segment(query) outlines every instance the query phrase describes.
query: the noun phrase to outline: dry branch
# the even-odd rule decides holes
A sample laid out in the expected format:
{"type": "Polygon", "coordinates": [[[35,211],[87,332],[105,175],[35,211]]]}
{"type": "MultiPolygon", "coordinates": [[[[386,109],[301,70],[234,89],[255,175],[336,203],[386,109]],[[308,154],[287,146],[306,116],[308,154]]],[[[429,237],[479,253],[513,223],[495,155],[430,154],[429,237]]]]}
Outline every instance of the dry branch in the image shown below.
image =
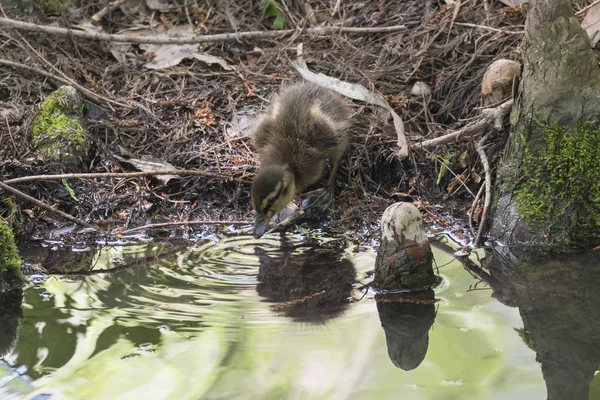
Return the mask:
{"type": "Polygon", "coordinates": [[[73,179],[83,179],[106,178],[114,177],[119,178],[124,178],[145,177],[163,175],[192,176],[200,176],[235,181],[243,183],[250,183],[249,181],[227,175],[208,172],[195,170],[158,170],[156,171],[146,171],[134,172],[116,173],[112,172],[108,173],[80,173],[66,174],[25,176],[4,181],[4,183],[12,184],[38,180],[50,180],[73,179]]]}
{"type": "Polygon", "coordinates": [[[489,26],[473,24],[469,23],[455,23],[456,26],[470,27],[473,28],[488,30],[495,32],[509,34],[517,35],[521,35],[524,34],[524,31],[510,31],[502,29],[494,28],[489,26]]]}
{"type": "Polygon", "coordinates": [[[138,227],[125,230],[119,233],[121,235],[142,230],[148,229],[152,229],[161,227],[180,226],[203,225],[252,225],[254,221],[238,221],[216,220],[196,220],[192,221],[188,221],[172,222],[149,224],[138,227]]]}
{"type": "Polygon", "coordinates": [[[489,128],[493,124],[494,129],[500,129],[504,119],[508,114],[512,108],[513,100],[509,100],[495,108],[485,109],[482,111],[483,117],[482,119],[463,128],[455,132],[436,138],[424,141],[420,143],[415,143],[415,146],[424,149],[431,148],[440,145],[456,141],[464,137],[471,137],[482,133],[489,128]]]}
{"type": "Polygon", "coordinates": [[[484,148],[484,145],[491,135],[493,131],[491,131],[484,136],[477,144],[476,149],[481,159],[485,174],[485,193],[484,206],[476,238],[474,243],[476,247],[480,246],[491,202],[492,190],[491,183],[492,185],[492,177],[490,165],[484,148]]]}
{"type": "Polygon", "coordinates": [[[163,35],[149,36],[139,36],[119,34],[111,34],[95,32],[91,32],[37,24],[4,18],[0,18],[0,26],[6,26],[31,31],[63,36],[124,43],[170,44],[188,44],[208,42],[238,41],[242,39],[257,39],[280,38],[294,34],[311,35],[325,35],[338,33],[373,33],[394,32],[407,29],[405,25],[400,25],[381,27],[364,28],[335,26],[327,27],[306,28],[301,30],[292,29],[273,31],[253,31],[208,35],[200,35],[185,37],[168,37],[163,35]]]}

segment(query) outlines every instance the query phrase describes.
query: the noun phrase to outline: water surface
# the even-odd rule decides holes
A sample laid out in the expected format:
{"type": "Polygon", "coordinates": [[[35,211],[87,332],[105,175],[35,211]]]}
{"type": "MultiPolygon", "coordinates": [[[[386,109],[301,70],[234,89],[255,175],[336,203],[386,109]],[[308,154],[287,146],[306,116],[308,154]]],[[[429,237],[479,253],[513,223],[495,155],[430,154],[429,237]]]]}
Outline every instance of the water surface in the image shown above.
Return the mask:
{"type": "MultiPolygon", "coordinates": [[[[373,293],[362,285],[370,281],[375,257],[374,250],[357,246],[338,238],[294,236],[285,239],[270,235],[257,241],[244,236],[186,243],[148,243],[97,247],[76,253],[30,248],[22,254],[35,265],[52,266],[67,273],[60,276],[34,275],[24,292],[21,320],[17,301],[8,311],[18,336],[10,352],[0,359],[0,398],[19,399],[472,399],[546,399],[546,384],[532,344],[518,309],[493,299],[492,290],[473,273],[468,272],[449,252],[433,249],[443,282],[435,290],[436,304],[377,304],[373,293]],[[67,275],[74,265],[88,265],[86,275],[67,275]],[[106,269],[112,273],[95,273],[106,269]]],[[[594,378],[590,398],[594,398],[599,383],[594,378]]],[[[0,341],[12,343],[9,328],[0,341]]]]}

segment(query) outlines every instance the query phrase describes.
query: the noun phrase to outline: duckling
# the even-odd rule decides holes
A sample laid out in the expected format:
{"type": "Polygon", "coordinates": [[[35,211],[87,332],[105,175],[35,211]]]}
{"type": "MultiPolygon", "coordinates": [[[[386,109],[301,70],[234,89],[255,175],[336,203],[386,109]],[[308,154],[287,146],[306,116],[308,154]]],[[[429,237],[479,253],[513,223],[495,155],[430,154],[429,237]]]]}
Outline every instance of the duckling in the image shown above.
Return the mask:
{"type": "Polygon", "coordinates": [[[332,203],[336,175],[340,159],[347,148],[349,141],[348,134],[350,110],[341,96],[332,91],[312,83],[300,83],[287,87],[274,99],[264,115],[259,118],[255,124],[253,138],[260,157],[260,169],[252,184],[251,196],[256,215],[253,233],[255,238],[262,237],[272,217],[284,209],[297,193],[301,193],[316,182],[323,176],[327,159],[330,163],[330,172],[326,188],[307,193],[303,202],[303,208],[315,207],[328,208],[332,203]]]}

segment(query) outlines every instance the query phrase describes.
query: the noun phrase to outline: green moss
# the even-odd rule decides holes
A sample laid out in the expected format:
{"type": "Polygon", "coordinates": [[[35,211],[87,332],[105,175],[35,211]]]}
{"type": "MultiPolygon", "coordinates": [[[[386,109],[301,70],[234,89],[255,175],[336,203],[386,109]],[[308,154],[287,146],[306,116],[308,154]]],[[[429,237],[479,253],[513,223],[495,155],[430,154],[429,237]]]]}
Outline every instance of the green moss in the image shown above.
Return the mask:
{"type": "Polygon", "coordinates": [[[69,164],[79,164],[87,154],[89,148],[86,131],[76,117],[83,115],[83,106],[72,106],[67,94],[63,90],[59,89],[48,96],[41,106],[41,110],[34,123],[32,130],[32,135],[37,148],[46,159],[60,161],[69,164]]]}
{"type": "Polygon", "coordinates": [[[22,261],[17,251],[12,231],[4,221],[0,218],[0,284],[7,283],[12,284],[23,280],[23,276],[21,270],[22,261]]]}
{"type": "Polygon", "coordinates": [[[548,125],[538,124],[539,134],[532,134],[536,141],[525,142],[522,173],[523,178],[516,191],[517,207],[520,216],[531,226],[550,231],[554,223],[565,218],[570,218],[569,235],[573,239],[589,237],[600,225],[600,127],[594,122],[580,122],[576,128],[569,128],[556,124],[548,125]]]}

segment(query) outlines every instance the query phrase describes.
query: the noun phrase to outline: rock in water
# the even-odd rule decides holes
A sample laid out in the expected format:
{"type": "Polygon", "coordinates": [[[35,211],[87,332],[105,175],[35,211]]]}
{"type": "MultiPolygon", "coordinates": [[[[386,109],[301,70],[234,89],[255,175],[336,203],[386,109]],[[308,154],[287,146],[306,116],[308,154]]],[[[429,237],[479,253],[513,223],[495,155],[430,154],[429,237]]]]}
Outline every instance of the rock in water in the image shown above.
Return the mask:
{"type": "Polygon", "coordinates": [[[381,243],[376,257],[374,288],[382,290],[421,290],[429,288],[435,283],[435,277],[432,266],[433,256],[430,245],[423,227],[422,219],[420,213],[412,203],[404,202],[399,202],[388,207],[383,214],[381,221],[381,243]]]}

